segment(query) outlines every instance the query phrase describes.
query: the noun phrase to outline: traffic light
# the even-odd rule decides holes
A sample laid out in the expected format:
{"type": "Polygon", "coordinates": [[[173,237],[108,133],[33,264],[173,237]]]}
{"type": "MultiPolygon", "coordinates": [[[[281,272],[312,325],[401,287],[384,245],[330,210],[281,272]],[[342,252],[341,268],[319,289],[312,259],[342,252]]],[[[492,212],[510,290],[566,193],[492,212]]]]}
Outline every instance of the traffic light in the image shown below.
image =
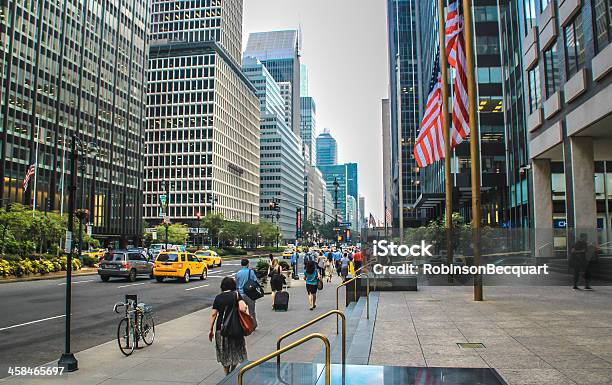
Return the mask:
{"type": "Polygon", "coordinates": [[[343,237],[342,235],[338,235],[337,240],[339,241],[337,242],[341,242],[343,241],[343,237]]]}
{"type": "Polygon", "coordinates": [[[269,202],[268,206],[270,211],[278,211],[278,205],[276,201],[269,201],[269,202]]]}

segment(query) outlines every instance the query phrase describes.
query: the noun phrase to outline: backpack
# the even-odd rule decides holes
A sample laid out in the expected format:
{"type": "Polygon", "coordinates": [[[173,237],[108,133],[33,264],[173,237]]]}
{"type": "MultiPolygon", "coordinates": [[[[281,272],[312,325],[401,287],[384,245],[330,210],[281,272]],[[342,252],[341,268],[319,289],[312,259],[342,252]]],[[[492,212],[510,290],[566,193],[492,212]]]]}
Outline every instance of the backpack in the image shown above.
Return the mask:
{"type": "Polygon", "coordinates": [[[253,271],[250,269],[249,278],[244,285],[243,290],[244,294],[254,301],[264,296],[264,290],[258,282],[253,271]]]}

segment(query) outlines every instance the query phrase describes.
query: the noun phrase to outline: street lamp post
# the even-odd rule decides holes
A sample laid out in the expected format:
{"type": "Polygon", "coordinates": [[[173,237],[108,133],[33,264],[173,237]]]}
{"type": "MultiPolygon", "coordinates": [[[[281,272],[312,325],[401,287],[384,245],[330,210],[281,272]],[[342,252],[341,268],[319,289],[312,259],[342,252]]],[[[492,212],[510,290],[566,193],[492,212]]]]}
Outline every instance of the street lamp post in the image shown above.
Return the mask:
{"type": "MultiPolygon", "coordinates": [[[[334,183],[333,181],[334,191],[334,211],[335,225],[336,229],[337,229],[339,225],[338,220],[338,193],[339,185],[338,181],[336,177],[334,177],[334,183]]],[[[339,239],[338,241],[339,234],[339,230],[336,230],[336,242],[337,246],[338,246],[339,239]]]]}
{"type": "Polygon", "coordinates": [[[70,372],[78,370],[78,362],[71,350],[71,295],[72,273],[72,260],[73,256],[72,247],[72,238],[74,222],[76,190],[77,164],[78,160],[77,145],[78,138],[73,134],[71,146],[71,169],[68,208],[69,212],[66,237],[67,265],[66,266],[66,289],[65,312],[65,348],[63,353],[58,362],[58,366],[63,367],[66,371],[70,372]]]}
{"type": "Polygon", "coordinates": [[[169,218],[169,182],[167,179],[164,186],[166,195],[165,208],[165,213],[164,211],[165,216],[164,220],[165,232],[165,247],[166,251],[168,249],[169,227],[170,223],[169,218]]]}

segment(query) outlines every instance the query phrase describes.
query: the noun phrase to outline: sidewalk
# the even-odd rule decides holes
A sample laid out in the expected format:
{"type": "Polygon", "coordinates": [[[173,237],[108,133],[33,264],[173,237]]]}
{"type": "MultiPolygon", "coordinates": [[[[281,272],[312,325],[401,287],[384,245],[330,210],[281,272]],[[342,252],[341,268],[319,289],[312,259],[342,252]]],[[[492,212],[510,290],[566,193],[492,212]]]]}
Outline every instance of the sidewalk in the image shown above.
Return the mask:
{"type": "MultiPolygon", "coordinates": [[[[149,385],[166,384],[185,384],[216,385],[224,376],[222,367],[216,360],[214,344],[208,341],[208,334],[210,315],[210,308],[208,308],[156,326],[156,335],[154,345],[135,351],[129,358],[122,355],[115,340],[75,354],[79,362],[79,371],[54,377],[12,377],[0,380],[0,384],[71,385],[84,385],[145,384],[149,385]]],[[[333,284],[327,284],[319,296],[317,309],[309,312],[304,281],[292,281],[292,287],[288,290],[290,294],[289,312],[273,312],[271,308],[271,299],[268,295],[257,301],[257,311],[258,329],[247,340],[248,358],[253,360],[276,350],[276,337],[335,307],[335,286],[340,282],[337,277],[333,284]]],[[[320,341],[312,340],[282,356],[284,360],[306,362],[312,361],[322,348],[320,341]]],[[[314,332],[331,333],[335,336],[335,318],[332,317],[286,340],[285,344],[295,340],[300,336],[314,332]]],[[[57,366],[54,361],[47,366],[57,366]]]]}
{"type": "MultiPolygon", "coordinates": [[[[20,277],[0,278],[0,284],[7,283],[20,282],[33,281],[54,279],[65,278],[66,276],[66,271],[59,272],[54,272],[42,275],[43,274],[35,274],[27,275],[20,277]]],[[[84,267],[79,270],[71,272],[73,277],[80,276],[97,275],[97,267],[84,267]]]]}
{"type": "Polygon", "coordinates": [[[594,292],[573,291],[568,287],[553,286],[523,287],[484,287],[485,302],[473,302],[471,287],[438,287],[424,286],[417,292],[381,292],[380,296],[369,364],[411,366],[450,367],[491,367],[496,369],[510,385],[612,385],[612,287],[596,287],[594,292]],[[483,343],[485,347],[478,349],[466,349],[458,347],[457,342],[483,343]]]}

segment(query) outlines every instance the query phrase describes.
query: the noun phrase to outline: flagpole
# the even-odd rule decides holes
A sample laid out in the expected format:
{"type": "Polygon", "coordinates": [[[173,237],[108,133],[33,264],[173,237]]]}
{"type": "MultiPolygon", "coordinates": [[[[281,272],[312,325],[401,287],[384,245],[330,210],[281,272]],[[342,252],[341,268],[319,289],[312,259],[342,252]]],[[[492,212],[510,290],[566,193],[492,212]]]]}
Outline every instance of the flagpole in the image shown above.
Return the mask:
{"type": "MultiPolygon", "coordinates": [[[[476,97],[477,92],[475,79],[474,34],[472,19],[472,0],[462,0],[463,4],[464,24],[464,33],[466,50],[465,54],[466,58],[468,95],[469,104],[468,107],[470,131],[471,186],[472,210],[472,239],[474,259],[474,265],[480,265],[481,253],[480,246],[481,217],[480,166],[479,130],[476,109],[477,102],[476,97]]],[[[473,293],[475,301],[483,301],[483,296],[482,275],[474,274],[474,288],[473,293]]]]}
{"type": "MultiPolygon", "coordinates": [[[[448,66],[446,53],[445,30],[445,0],[438,0],[439,20],[440,59],[441,77],[442,110],[443,122],[444,148],[445,156],[444,160],[445,174],[445,223],[447,258],[447,262],[450,266],[453,262],[453,255],[451,233],[452,235],[452,191],[451,168],[450,123],[448,103],[449,98],[448,75],[448,66]]],[[[449,283],[453,277],[449,274],[449,283]]]]}
{"type": "Polygon", "coordinates": [[[40,129],[40,120],[37,114],[36,121],[37,123],[35,139],[36,142],[35,147],[35,156],[34,165],[35,163],[34,179],[33,194],[34,194],[33,201],[32,210],[32,214],[34,217],[36,207],[37,199],[37,188],[38,166],[38,157],[40,129]]]}

